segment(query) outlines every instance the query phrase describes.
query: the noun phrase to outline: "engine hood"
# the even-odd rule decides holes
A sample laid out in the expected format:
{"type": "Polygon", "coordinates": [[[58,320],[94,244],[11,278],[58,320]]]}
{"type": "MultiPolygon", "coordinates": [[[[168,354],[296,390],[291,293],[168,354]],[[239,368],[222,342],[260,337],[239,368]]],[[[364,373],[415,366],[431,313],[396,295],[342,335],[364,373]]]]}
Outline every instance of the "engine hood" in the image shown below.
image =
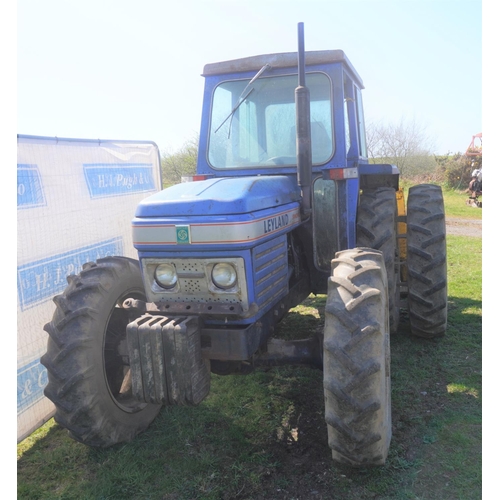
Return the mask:
{"type": "Polygon", "coordinates": [[[178,184],[161,191],[141,201],[136,210],[136,217],[165,217],[215,215],[225,215],[249,213],[293,202],[300,201],[300,190],[288,176],[262,176],[221,178],[178,184]]]}

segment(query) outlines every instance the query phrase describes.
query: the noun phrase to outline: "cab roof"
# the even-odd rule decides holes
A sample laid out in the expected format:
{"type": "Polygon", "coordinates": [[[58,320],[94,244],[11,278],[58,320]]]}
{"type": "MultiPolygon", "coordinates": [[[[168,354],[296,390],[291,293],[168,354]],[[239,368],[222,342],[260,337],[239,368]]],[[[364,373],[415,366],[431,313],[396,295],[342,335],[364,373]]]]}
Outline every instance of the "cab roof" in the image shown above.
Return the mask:
{"type": "MultiPolygon", "coordinates": [[[[296,68],[298,63],[298,52],[289,52],[287,53],[277,53],[253,56],[221,62],[206,64],[204,67],[202,76],[209,76],[260,70],[264,65],[268,64],[273,68],[296,68]]],[[[305,62],[306,66],[334,63],[342,63],[347,66],[363,89],[363,84],[359,75],[345,54],[342,50],[325,50],[323,51],[311,51],[305,52],[305,62]]]]}

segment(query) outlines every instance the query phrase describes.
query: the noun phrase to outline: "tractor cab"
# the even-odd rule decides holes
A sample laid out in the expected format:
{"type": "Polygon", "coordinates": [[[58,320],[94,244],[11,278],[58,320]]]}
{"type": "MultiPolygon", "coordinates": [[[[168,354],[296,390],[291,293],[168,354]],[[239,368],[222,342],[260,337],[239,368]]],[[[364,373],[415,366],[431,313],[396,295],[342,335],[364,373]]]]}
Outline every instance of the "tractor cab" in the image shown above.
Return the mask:
{"type": "MultiPolygon", "coordinates": [[[[205,65],[203,73],[205,80],[205,100],[203,108],[200,138],[200,153],[198,161],[198,174],[217,177],[225,176],[294,174],[297,168],[295,90],[297,86],[297,53],[283,53],[257,56],[205,65]]],[[[329,170],[356,167],[359,162],[367,162],[367,158],[361,92],[363,85],[361,79],[342,50],[305,52],[306,82],[310,97],[310,118],[312,165],[313,172],[330,177],[329,170]]]]}

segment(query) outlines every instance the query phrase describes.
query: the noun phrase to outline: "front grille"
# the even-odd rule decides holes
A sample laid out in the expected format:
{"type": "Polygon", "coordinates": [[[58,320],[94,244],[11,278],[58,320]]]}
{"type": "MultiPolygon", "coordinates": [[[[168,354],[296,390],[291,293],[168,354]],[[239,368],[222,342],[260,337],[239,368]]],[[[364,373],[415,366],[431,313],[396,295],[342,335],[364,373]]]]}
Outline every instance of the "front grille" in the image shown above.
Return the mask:
{"type": "Polygon", "coordinates": [[[253,251],[254,283],[255,289],[255,298],[260,310],[267,309],[274,303],[288,293],[288,272],[287,249],[287,238],[285,234],[256,247],[253,251]]]}
{"type": "Polygon", "coordinates": [[[144,279],[147,289],[148,301],[157,303],[183,304],[232,304],[240,306],[233,310],[237,311],[248,308],[247,290],[243,259],[239,258],[183,259],[174,259],[164,258],[160,259],[146,258],[142,260],[144,279]],[[236,269],[238,277],[237,285],[234,289],[226,290],[221,290],[215,287],[211,280],[211,270],[214,265],[221,262],[230,262],[236,269]],[[157,284],[154,278],[154,270],[159,263],[170,263],[175,266],[178,278],[177,286],[171,290],[164,289],[157,284]]]}

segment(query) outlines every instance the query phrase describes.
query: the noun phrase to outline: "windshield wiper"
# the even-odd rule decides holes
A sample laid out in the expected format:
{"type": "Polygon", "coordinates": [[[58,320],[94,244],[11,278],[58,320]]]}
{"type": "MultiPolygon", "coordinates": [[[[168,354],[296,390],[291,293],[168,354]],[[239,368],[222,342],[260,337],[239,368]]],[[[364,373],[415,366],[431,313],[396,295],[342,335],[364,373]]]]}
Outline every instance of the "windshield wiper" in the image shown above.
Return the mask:
{"type": "MultiPolygon", "coordinates": [[[[233,117],[235,112],[254,90],[254,88],[248,88],[265,72],[272,67],[266,63],[249,82],[244,89],[241,94],[236,104],[228,115],[215,131],[214,133],[217,133],[219,129],[223,126],[228,119],[233,117]]],[[[230,128],[229,131],[230,134],[230,128]]]]}

